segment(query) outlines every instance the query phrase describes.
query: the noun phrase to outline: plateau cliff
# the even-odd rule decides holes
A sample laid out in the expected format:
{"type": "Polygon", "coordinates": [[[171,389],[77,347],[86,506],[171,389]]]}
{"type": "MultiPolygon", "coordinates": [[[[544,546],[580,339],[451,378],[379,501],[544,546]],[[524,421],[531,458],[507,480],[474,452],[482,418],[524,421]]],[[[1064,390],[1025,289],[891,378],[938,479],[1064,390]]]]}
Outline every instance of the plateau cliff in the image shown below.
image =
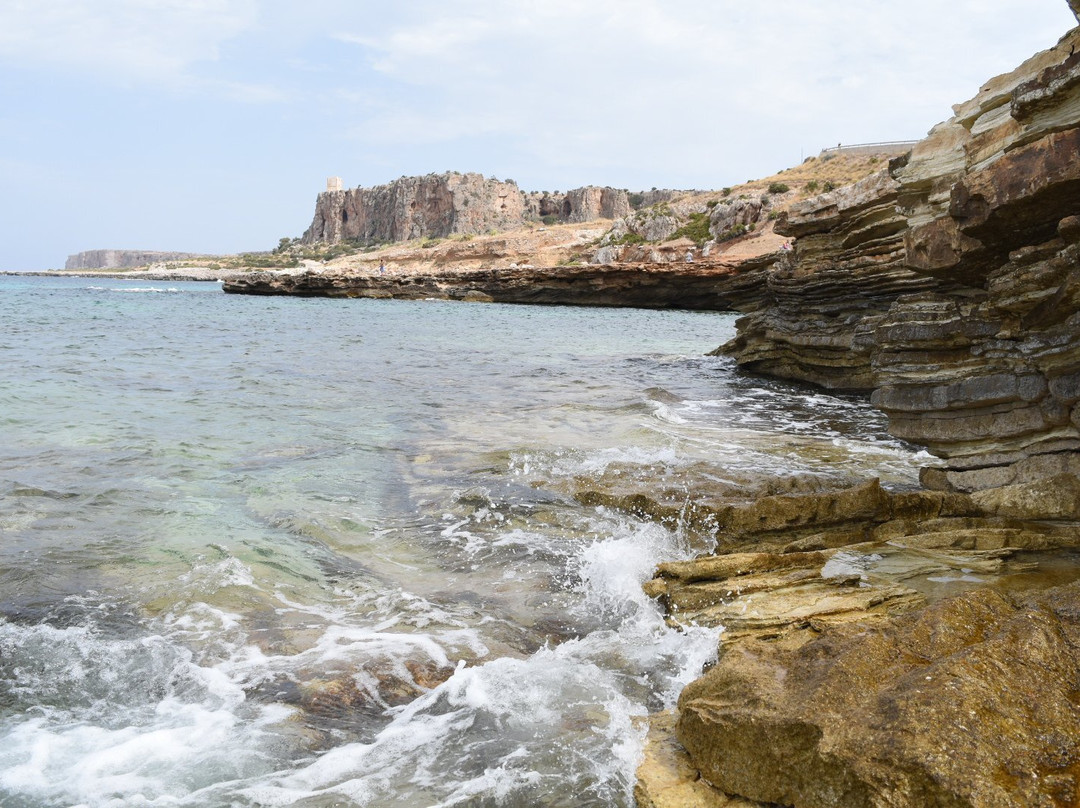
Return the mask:
{"type": "Polygon", "coordinates": [[[114,250],[104,249],[81,252],[68,256],[64,268],[68,270],[137,267],[159,262],[191,259],[201,257],[192,253],[131,250],[114,250]]]}
{"type": "Polygon", "coordinates": [[[587,222],[599,218],[617,218],[631,213],[629,194],[624,190],[588,186],[563,193],[525,192],[512,180],[501,181],[474,173],[447,172],[416,177],[403,177],[390,183],[370,188],[325,191],[318,196],[314,218],[301,240],[308,244],[352,240],[367,244],[395,242],[428,237],[444,237],[454,234],[478,234],[493,230],[517,229],[527,221],[587,222]]]}

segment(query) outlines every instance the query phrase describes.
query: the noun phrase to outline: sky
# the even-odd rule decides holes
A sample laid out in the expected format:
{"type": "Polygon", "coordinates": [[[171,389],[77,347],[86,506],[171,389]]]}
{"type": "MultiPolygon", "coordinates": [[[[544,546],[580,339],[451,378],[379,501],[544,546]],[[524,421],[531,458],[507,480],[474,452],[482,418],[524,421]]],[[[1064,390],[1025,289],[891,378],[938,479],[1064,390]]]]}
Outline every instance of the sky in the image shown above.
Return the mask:
{"type": "Polygon", "coordinates": [[[563,190],[590,184],[629,188],[720,188],[774,173],[834,144],[919,138],[988,80],[1054,43],[1077,22],[1065,0],[742,0],[193,0],[0,0],[0,270],[60,268],[71,252],[109,248],[225,253],[267,249],[306,230],[328,176],[342,176],[346,187],[379,185],[402,176],[456,170],[515,180],[524,190],[563,190]]]}

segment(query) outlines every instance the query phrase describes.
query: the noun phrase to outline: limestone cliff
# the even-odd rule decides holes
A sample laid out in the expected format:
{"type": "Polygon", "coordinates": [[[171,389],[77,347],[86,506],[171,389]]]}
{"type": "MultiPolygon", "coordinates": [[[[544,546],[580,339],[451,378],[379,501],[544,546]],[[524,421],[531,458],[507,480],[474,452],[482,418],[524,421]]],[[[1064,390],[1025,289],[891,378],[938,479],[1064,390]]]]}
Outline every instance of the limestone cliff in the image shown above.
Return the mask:
{"type": "Polygon", "coordinates": [[[428,237],[444,237],[454,234],[473,234],[518,228],[528,221],[540,221],[549,216],[558,221],[585,222],[600,218],[615,218],[627,215],[631,210],[628,193],[623,190],[590,186],[563,193],[526,193],[512,180],[501,181],[474,173],[447,172],[416,177],[403,177],[388,184],[374,187],[327,191],[318,195],[313,222],[301,239],[305,243],[336,242],[348,239],[364,243],[395,242],[428,237]]]}
{"type": "Polygon", "coordinates": [[[794,248],[766,273],[766,306],[740,321],[737,339],[723,348],[750,370],[817,383],[833,389],[875,389],[872,400],[889,415],[891,433],[925,446],[944,463],[923,476],[927,485],[973,490],[1025,482],[1056,473],[1080,471],[1080,218],[1080,53],[1080,29],[1074,29],[1054,48],[1037,54],[1011,73],[989,81],[975,98],[955,108],[955,117],[937,126],[910,153],[860,184],[798,204],[776,229],[795,238],[794,248]]]}
{"type": "Polygon", "coordinates": [[[71,270],[107,268],[124,268],[142,266],[159,262],[185,260],[200,257],[192,253],[131,250],[113,250],[106,249],[81,252],[68,256],[64,269],[71,270]]]}

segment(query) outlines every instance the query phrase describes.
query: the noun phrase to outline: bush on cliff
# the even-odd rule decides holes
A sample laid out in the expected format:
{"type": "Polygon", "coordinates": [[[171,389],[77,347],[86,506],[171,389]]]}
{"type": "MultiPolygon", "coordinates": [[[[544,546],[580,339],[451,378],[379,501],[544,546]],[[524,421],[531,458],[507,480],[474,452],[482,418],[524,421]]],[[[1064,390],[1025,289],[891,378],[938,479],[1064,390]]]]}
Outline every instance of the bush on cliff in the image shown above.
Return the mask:
{"type": "Polygon", "coordinates": [[[716,241],[721,242],[728,241],[743,235],[750,231],[751,228],[743,224],[737,224],[732,227],[724,231],[717,236],[716,241]]]}
{"type": "Polygon", "coordinates": [[[621,236],[611,241],[609,245],[616,246],[632,245],[645,243],[646,239],[641,235],[632,231],[628,231],[621,236]]]}
{"type": "Polygon", "coordinates": [[[694,242],[699,247],[711,239],[711,234],[709,229],[710,221],[709,213],[691,213],[689,221],[673,233],[669,240],[673,240],[683,237],[687,238],[694,242]]]}

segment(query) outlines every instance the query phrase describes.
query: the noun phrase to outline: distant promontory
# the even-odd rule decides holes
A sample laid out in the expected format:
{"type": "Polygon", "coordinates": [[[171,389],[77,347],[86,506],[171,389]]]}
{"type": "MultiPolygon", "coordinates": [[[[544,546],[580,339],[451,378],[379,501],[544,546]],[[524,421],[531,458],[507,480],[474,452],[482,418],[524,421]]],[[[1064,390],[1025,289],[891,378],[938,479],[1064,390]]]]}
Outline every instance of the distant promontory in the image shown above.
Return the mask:
{"type": "Polygon", "coordinates": [[[65,265],[66,270],[138,267],[160,262],[184,260],[202,257],[197,254],[184,252],[172,252],[114,249],[100,249],[80,252],[67,257],[65,265]]]}

